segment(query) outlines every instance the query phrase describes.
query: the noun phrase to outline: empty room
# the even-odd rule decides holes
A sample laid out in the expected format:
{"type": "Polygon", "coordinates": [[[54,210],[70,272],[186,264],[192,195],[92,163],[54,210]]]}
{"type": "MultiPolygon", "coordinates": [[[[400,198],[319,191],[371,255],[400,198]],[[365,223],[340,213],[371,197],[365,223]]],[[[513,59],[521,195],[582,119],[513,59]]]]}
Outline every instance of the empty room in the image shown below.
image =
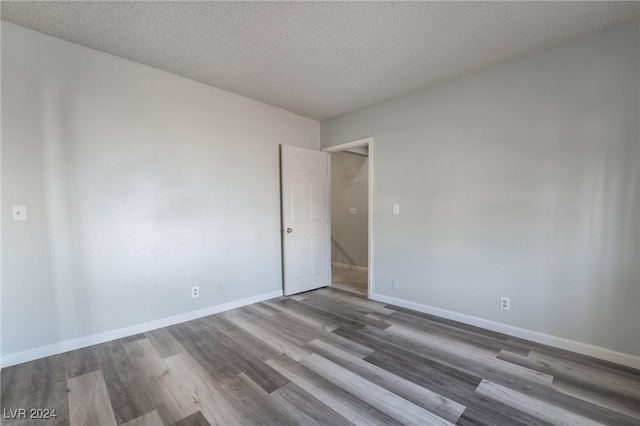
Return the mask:
{"type": "Polygon", "coordinates": [[[640,2],[591,1],[585,2],[433,2],[1,1],[1,115],[0,425],[465,425],[640,425],[640,2]]]}

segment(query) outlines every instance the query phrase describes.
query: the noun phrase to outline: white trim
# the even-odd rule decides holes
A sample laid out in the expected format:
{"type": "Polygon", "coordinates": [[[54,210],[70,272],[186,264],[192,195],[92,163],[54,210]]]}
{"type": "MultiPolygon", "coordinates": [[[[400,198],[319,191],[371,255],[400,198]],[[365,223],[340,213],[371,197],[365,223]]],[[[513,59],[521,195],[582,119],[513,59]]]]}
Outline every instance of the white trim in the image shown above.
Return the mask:
{"type": "Polygon", "coordinates": [[[369,216],[368,221],[368,248],[369,252],[368,265],[368,280],[367,297],[373,293],[374,271],[374,193],[374,160],[375,156],[374,145],[374,141],[373,137],[368,138],[369,165],[368,176],[369,180],[368,184],[369,198],[368,212],[369,216]]]}
{"type": "Polygon", "coordinates": [[[373,293],[374,271],[374,191],[374,142],[374,138],[371,136],[342,144],[324,148],[321,150],[329,153],[342,151],[358,147],[367,146],[368,148],[368,224],[368,287],[367,292],[368,298],[373,293]]]}
{"type": "Polygon", "coordinates": [[[369,268],[365,267],[359,266],[341,263],[336,262],[332,262],[332,266],[339,267],[345,269],[355,270],[360,271],[367,272],[369,268]]]}
{"type": "Polygon", "coordinates": [[[354,148],[366,146],[373,142],[373,137],[367,137],[338,145],[330,146],[331,147],[322,148],[322,151],[330,153],[334,152],[338,152],[348,150],[354,148]]]}
{"type": "Polygon", "coordinates": [[[284,291],[278,290],[272,292],[230,302],[158,320],[110,331],[76,339],[66,341],[26,351],[6,355],[1,358],[0,363],[2,368],[78,349],[161,328],[218,313],[282,296],[284,291]]]}
{"type": "Polygon", "coordinates": [[[373,300],[398,306],[456,321],[494,331],[525,339],[566,350],[627,366],[640,370],[640,357],[616,351],[601,347],[546,334],[484,319],[472,316],[400,299],[376,293],[370,293],[369,298],[373,300]]]}

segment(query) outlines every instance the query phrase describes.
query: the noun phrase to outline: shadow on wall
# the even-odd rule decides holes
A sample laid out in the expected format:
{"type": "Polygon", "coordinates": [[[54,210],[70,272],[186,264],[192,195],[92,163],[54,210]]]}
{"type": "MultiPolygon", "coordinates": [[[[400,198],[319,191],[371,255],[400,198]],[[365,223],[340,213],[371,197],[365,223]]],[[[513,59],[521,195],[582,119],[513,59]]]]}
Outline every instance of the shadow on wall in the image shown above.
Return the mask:
{"type": "Polygon", "coordinates": [[[331,239],[332,247],[332,262],[334,262],[352,265],[356,265],[355,259],[351,258],[345,249],[332,237],[331,239]]]}
{"type": "Polygon", "coordinates": [[[86,303],[79,303],[85,296],[85,288],[79,282],[77,262],[82,252],[78,246],[78,239],[73,230],[70,221],[74,215],[70,208],[69,193],[67,189],[69,185],[69,166],[72,156],[64,142],[65,138],[61,124],[69,120],[70,112],[68,106],[64,104],[57,89],[48,88],[42,91],[40,116],[42,125],[44,183],[46,208],[46,223],[49,231],[48,236],[49,253],[51,253],[52,307],[55,311],[57,336],[49,336],[51,341],[64,340],[74,336],[85,334],[89,328],[90,319],[85,312],[86,303]]]}

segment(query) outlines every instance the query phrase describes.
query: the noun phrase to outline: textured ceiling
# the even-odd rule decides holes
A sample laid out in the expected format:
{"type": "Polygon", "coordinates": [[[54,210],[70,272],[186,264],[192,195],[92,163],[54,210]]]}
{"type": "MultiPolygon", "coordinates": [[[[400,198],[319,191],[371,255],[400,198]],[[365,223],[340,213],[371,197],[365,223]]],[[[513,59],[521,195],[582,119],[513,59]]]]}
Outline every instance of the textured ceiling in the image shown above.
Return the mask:
{"type": "Polygon", "coordinates": [[[640,2],[90,2],[2,2],[2,19],[44,33],[154,67],[277,106],[316,119],[324,119],[440,82],[450,78],[640,18],[640,2]]]}

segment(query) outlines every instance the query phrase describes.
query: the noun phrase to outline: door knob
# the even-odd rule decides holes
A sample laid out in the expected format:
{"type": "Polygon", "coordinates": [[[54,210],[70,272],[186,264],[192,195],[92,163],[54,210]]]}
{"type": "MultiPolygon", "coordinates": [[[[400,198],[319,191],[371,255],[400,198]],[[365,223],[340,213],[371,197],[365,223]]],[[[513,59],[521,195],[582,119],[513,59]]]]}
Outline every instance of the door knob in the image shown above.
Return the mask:
{"type": "Polygon", "coordinates": [[[286,231],[288,233],[290,233],[294,230],[291,228],[287,228],[286,231]]]}

